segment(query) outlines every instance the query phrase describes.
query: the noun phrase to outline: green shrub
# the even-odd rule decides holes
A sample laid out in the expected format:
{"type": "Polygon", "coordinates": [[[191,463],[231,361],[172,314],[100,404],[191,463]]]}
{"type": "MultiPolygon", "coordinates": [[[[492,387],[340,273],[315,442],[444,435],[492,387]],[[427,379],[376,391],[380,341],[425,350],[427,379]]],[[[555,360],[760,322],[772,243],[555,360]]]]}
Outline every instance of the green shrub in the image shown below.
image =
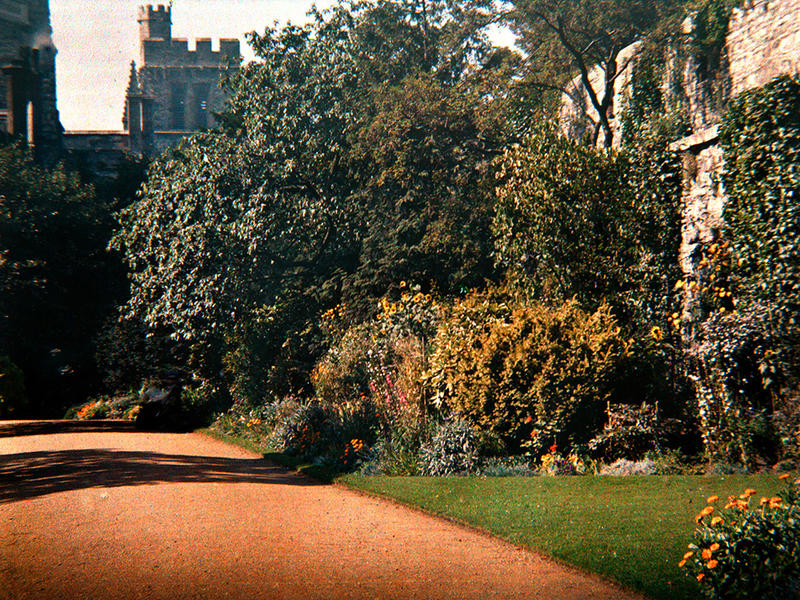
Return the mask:
{"type": "Polygon", "coordinates": [[[520,448],[523,441],[533,440],[533,451],[541,450],[556,441],[561,447],[587,442],[603,425],[607,402],[622,394],[620,377],[630,347],[606,306],[593,313],[584,312],[573,300],[553,309],[543,306],[522,304],[497,291],[472,295],[456,304],[439,329],[427,379],[437,407],[455,412],[483,430],[502,439],[511,451],[520,448]]]}
{"type": "Polygon", "coordinates": [[[776,391],[775,338],[765,329],[771,315],[767,307],[754,307],[729,313],[714,313],[698,326],[696,336],[686,351],[694,364],[698,419],[707,456],[710,460],[737,463],[752,466],[757,460],[774,462],[777,457],[778,440],[768,418],[776,391]]]}
{"type": "Polygon", "coordinates": [[[420,449],[420,471],[422,475],[435,476],[443,476],[469,473],[475,470],[479,464],[478,437],[472,426],[465,422],[458,419],[448,419],[438,425],[429,441],[424,442],[420,449]]]}
{"type": "Polygon", "coordinates": [[[707,506],[697,517],[698,526],[686,553],[678,564],[698,581],[705,597],[714,600],[748,600],[752,598],[776,600],[795,600],[800,592],[800,507],[798,503],[798,487],[800,479],[792,482],[788,474],[781,477],[787,481],[781,496],[761,499],[757,506],[751,501],[757,491],[748,488],[740,497],[731,496],[720,511],[714,505],[720,500],[715,496],[709,497],[707,506]]]}
{"type": "Polygon", "coordinates": [[[286,398],[254,407],[243,403],[235,404],[226,412],[218,414],[211,426],[215,430],[222,434],[242,438],[261,448],[274,450],[278,445],[274,438],[278,426],[296,412],[301,405],[295,398],[286,398]]]}
{"type": "Polygon", "coordinates": [[[606,462],[610,462],[621,458],[633,460],[639,460],[648,452],[653,450],[656,445],[656,416],[653,407],[645,405],[638,407],[620,405],[611,407],[608,423],[604,430],[589,441],[588,448],[594,458],[606,462]]]}
{"type": "Polygon", "coordinates": [[[510,278],[535,299],[549,303],[563,302],[573,298],[592,310],[607,302],[625,322],[632,320],[642,327],[660,322],[666,315],[670,287],[679,277],[675,259],[680,233],[679,205],[681,192],[679,164],[674,156],[652,155],[644,147],[620,151],[600,151],[569,140],[548,128],[536,132],[520,144],[509,147],[497,162],[498,174],[497,198],[493,223],[497,263],[509,271],[510,278]]]}
{"type": "Polygon", "coordinates": [[[373,320],[347,328],[343,321],[344,307],[336,307],[323,314],[322,321],[333,341],[327,353],[317,364],[312,373],[312,382],[319,399],[346,412],[348,406],[370,405],[375,408],[380,426],[377,442],[370,450],[370,470],[393,474],[410,474],[416,472],[419,447],[425,435],[428,417],[427,399],[422,377],[426,367],[430,344],[439,315],[439,306],[430,295],[422,294],[419,287],[401,282],[392,299],[385,297],[379,302],[379,312],[373,320]]]}
{"type": "Polygon", "coordinates": [[[25,389],[24,375],[20,369],[6,356],[0,356],[0,418],[7,418],[15,416],[24,410],[27,404],[25,389]]]}
{"type": "Polygon", "coordinates": [[[349,470],[359,465],[374,443],[379,423],[376,407],[370,402],[350,403],[339,407],[323,403],[315,400],[299,406],[285,417],[274,430],[273,437],[279,450],[298,457],[328,465],[340,470],[349,470]]]}

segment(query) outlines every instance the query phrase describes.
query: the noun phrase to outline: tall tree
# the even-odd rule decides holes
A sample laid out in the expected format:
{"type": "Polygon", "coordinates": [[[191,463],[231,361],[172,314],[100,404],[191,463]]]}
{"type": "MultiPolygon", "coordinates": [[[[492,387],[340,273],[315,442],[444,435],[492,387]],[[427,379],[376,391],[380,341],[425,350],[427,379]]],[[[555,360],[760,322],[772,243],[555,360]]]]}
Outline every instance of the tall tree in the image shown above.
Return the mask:
{"type": "Polygon", "coordinates": [[[83,398],[91,391],[96,376],[93,358],[93,338],[103,318],[113,311],[114,295],[109,290],[118,289],[120,273],[105,249],[113,221],[106,203],[98,199],[92,186],[82,184],[76,176],[61,169],[49,170],[36,165],[26,151],[12,146],[0,147],[0,357],[6,356],[23,371],[32,412],[47,416],[62,416],[64,407],[83,398]]]}
{"type": "MultiPolygon", "coordinates": [[[[314,357],[314,314],[345,297],[360,316],[375,309],[369,295],[379,296],[391,285],[411,276],[427,284],[455,287],[480,279],[469,268],[488,275],[489,217],[477,185],[501,143],[502,120],[485,116],[499,90],[490,74],[502,67],[485,35],[485,26],[493,17],[485,0],[434,1],[377,0],[341,3],[326,12],[313,11],[310,24],[269,29],[250,38],[259,60],[246,66],[230,79],[231,97],[218,131],[197,135],[155,162],[140,199],[124,212],[114,245],[125,253],[132,272],[132,297],[128,308],[154,328],[166,327],[188,344],[212,346],[219,355],[239,343],[259,345],[259,349],[234,353],[243,358],[263,357],[265,363],[250,371],[273,372],[274,362],[286,359],[294,372],[314,357]],[[440,271],[458,269],[462,273],[451,280],[440,271]]],[[[214,352],[203,352],[207,362],[214,352]]]]}
{"type": "Polygon", "coordinates": [[[526,84],[557,91],[559,101],[563,93],[582,103],[579,94],[585,92],[594,113],[585,116],[592,121],[592,142],[596,145],[602,132],[602,145],[609,148],[613,142],[611,112],[617,81],[628,65],[627,60],[620,61],[620,52],[631,44],[642,39],[665,14],[673,14],[679,0],[512,0],[513,7],[509,14],[510,25],[518,36],[518,44],[527,54],[526,84]],[[577,95],[571,82],[577,78],[580,82],[577,95]],[[599,78],[592,72],[599,69],[599,78]]]}

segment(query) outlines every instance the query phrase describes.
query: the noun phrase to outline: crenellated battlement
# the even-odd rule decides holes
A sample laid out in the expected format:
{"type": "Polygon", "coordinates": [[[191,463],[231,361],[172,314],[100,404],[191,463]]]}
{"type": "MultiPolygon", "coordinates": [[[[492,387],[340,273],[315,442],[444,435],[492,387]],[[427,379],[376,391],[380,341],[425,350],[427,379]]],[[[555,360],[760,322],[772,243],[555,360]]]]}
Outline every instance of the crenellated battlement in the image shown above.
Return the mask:
{"type": "Polygon", "coordinates": [[[171,40],[171,7],[162,5],[155,6],[151,5],[139,6],[137,23],[139,23],[140,31],[140,40],[154,39],[171,40]]]}
{"type": "Polygon", "coordinates": [[[146,39],[141,42],[141,65],[147,67],[169,66],[196,67],[220,67],[228,58],[235,62],[240,59],[240,41],[236,39],[224,38],[219,41],[219,50],[213,50],[211,38],[200,38],[195,41],[195,49],[190,49],[188,40],[184,38],[167,39],[146,39]]]}
{"type": "Polygon", "coordinates": [[[163,5],[142,5],[144,6],[139,6],[138,15],[139,20],[158,20],[165,21],[163,20],[171,21],[171,7],[163,5]]]}

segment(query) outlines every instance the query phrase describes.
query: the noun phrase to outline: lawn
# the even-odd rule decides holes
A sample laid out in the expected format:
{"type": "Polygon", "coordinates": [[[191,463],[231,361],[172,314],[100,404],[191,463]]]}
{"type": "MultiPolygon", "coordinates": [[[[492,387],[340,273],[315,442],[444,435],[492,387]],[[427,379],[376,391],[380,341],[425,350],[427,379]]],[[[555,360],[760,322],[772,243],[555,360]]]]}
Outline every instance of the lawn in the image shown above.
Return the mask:
{"type": "Polygon", "coordinates": [[[761,495],[770,495],[782,487],[776,475],[765,475],[700,477],[696,476],[604,477],[563,477],[501,478],[455,477],[450,478],[390,477],[348,475],[338,478],[339,482],[356,489],[387,497],[434,514],[445,516],[495,534],[511,542],[531,548],[583,569],[597,573],[656,599],[674,600],[697,599],[697,587],[685,578],[677,565],[694,528],[694,516],[706,505],[705,498],[715,494],[724,498],[752,486],[761,495]]]}

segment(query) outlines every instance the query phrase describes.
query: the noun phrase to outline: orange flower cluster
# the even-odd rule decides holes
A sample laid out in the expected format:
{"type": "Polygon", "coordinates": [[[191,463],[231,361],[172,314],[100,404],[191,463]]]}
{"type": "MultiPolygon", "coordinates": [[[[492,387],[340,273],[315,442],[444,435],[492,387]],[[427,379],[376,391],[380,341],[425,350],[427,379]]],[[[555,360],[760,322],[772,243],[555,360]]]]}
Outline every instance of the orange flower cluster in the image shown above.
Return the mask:
{"type": "Polygon", "coordinates": [[[77,420],[84,420],[91,419],[95,410],[101,405],[101,401],[97,401],[92,403],[84,405],[76,414],[77,420]]]}
{"type": "Polygon", "coordinates": [[[344,453],[346,459],[350,456],[359,452],[364,448],[364,444],[362,440],[356,438],[349,441],[345,448],[344,453]]]}

